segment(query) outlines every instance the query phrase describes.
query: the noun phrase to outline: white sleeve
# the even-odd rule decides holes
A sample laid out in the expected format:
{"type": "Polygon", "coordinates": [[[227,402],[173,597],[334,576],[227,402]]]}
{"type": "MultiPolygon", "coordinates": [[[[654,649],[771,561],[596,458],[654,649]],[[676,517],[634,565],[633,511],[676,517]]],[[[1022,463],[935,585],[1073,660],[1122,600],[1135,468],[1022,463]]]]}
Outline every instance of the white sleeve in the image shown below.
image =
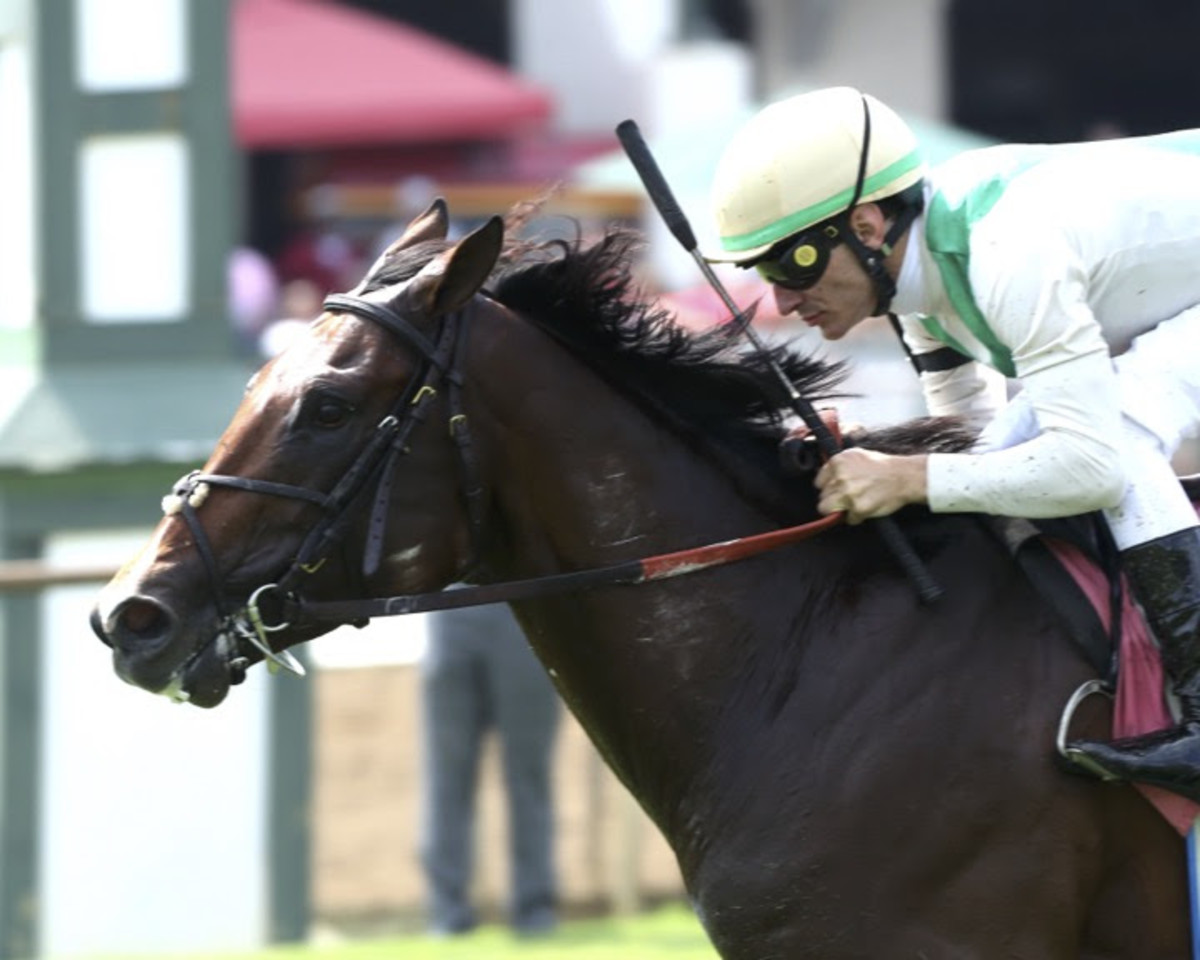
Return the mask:
{"type": "Polygon", "coordinates": [[[1037,422],[1038,436],[1005,449],[972,454],[931,456],[927,475],[930,507],[939,512],[974,511],[1031,518],[1065,516],[1115,506],[1125,493],[1125,477],[1118,449],[1121,433],[1120,392],[1108,345],[1088,302],[1089,276],[1070,233],[1048,226],[1030,232],[1029,203],[999,206],[974,228],[971,238],[970,284],[975,300],[993,335],[1011,351],[1014,367],[1037,422]]]}
{"type": "Polygon", "coordinates": [[[930,454],[927,467],[928,503],[934,512],[976,512],[1033,518],[1066,516],[1116,506],[1125,492],[1125,479],[1118,453],[1121,424],[1116,378],[1109,355],[1092,353],[1024,376],[1022,383],[1037,417],[1040,434],[1029,441],[1001,450],[976,454],[930,454]]]}
{"type": "Polygon", "coordinates": [[[973,360],[950,370],[927,372],[920,374],[921,387],[928,412],[934,416],[954,415],[964,417],[971,425],[980,428],[990,422],[1004,402],[1005,382],[1002,376],[973,360]]]}

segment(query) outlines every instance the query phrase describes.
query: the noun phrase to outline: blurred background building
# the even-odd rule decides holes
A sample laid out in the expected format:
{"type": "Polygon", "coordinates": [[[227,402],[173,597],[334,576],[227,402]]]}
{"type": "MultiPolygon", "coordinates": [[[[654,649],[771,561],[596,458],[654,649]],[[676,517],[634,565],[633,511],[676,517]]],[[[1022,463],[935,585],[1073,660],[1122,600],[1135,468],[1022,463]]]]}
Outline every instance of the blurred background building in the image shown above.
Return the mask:
{"type": "MultiPolygon", "coordinates": [[[[850,83],[883,97],[911,120],[933,160],[993,140],[1066,140],[1200,125],[1190,45],[1200,31],[1200,6],[1181,0],[1010,0],[1002,9],[981,0],[91,0],[0,0],[0,485],[0,956],[163,955],[415,923],[421,895],[416,860],[417,699],[412,664],[425,639],[419,617],[334,634],[310,646],[311,679],[257,675],[211,715],[159,702],[121,686],[85,622],[96,578],[123,560],[157,520],[157,500],[175,477],[202,462],[232,412],[250,370],[313,314],[322,292],[354,283],[368,258],[435,195],[447,196],[458,228],[559,185],[540,224],[545,231],[631,222],[648,233],[646,276],[692,325],[723,320],[688,259],[657,221],[612,134],[621,119],[637,118],[704,243],[711,242],[706,185],[725,138],[759,103],[805,87],[850,83]]],[[[560,738],[558,844],[567,910],[635,909],[640,903],[682,894],[672,859],[648,823],[608,775],[576,727],[560,738]]],[[[855,332],[856,372],[844,417],[870,423],[919,413],[915,384],[886,331],[870,324],[855,332]]],[[[483,893],[503,901],[495,763],[485,813],[483,893]]],[[[745,301],[766,293],[751,276],[727,276],[745,301]]],[[[764,330],[793,335],[764,303],[764,330]]]]}

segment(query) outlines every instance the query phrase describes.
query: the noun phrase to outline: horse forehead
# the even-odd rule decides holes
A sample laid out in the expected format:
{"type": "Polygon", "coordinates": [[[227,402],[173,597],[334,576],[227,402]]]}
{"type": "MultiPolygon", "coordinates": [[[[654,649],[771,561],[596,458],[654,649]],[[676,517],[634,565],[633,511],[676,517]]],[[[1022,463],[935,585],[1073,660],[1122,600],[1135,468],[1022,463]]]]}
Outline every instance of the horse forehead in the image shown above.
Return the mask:
{"type": "Polygon", "coordinates": [[[381,333],[374,325],[344,317],[325,314],[307,328],[303,335],[297,338],[277,360],[275,367],[277,373],[282,379],[303,381],[331,370],[342,370],[358,367],[374,358],[379,352],[381,333]]]}
{"type": "Polygon", "coordinates": [[[323,330],[321,322],[315,322],[289,343],[288,347],[253,375],[247,385],[244,398],[251,409],[265,409],[274,404],[290,401],[312,382],[359,366],[372,355],[372,349],[363,331],[351,331],[348,325],[335,325],[323,330]]]}

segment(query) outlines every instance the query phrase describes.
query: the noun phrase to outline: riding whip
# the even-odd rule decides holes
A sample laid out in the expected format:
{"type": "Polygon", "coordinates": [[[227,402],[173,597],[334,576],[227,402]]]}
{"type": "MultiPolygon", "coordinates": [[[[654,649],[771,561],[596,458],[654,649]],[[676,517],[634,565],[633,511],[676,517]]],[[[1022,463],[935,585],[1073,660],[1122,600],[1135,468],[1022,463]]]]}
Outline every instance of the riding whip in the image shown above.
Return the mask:
{"type": "MultiPolygon", "coordinates": [[[[692,257],[709,283],[734,318],[742,317],[742,313],[710,265],[701,254],[691,225],[675,198],[635,121],[628,119],[616,126],[616,134],[655,207],[672,234],[692,257]]],[[[810,430],[823,454],[828,458],[841,450],[840,444],[808,400],[804,398],[749,323],[740,323],[740,329],[763,358],[786,392],[792,407],[810,430]]],[[[943,590],[932,578],[921,559],[890,516],[872,520],[885,543],[914,585],[921,600],[928,603],[940,598],[943,590]]]]}

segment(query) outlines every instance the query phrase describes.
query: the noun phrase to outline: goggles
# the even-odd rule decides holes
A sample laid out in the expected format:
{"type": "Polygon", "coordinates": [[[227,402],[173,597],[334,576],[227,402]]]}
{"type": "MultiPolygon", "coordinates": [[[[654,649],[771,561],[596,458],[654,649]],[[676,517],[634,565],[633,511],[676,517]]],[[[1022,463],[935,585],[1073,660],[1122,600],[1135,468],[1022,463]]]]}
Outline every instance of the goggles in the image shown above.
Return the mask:
{"type": "Polygon", "coordinates": [[[807,290],[814,286],[821,278],[827,268],[832,249],[843,240],[838,226],[834,224],[825,224],[800,233],[788,238],[753,265],[758,274],[771,284],[794,290],[807,290]]]}

